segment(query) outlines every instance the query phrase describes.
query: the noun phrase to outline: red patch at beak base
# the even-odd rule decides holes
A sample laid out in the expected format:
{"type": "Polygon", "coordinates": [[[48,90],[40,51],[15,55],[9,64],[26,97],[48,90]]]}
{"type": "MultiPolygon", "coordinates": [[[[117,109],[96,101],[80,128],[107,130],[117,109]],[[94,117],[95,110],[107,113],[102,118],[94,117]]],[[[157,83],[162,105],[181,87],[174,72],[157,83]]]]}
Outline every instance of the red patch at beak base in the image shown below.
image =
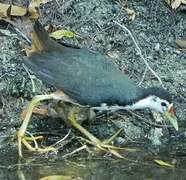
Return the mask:
{"type": "Polygon", "coordinates": [[[175,112],[173,107],[173,103],[171,103],[168,108],[168,111],[171,115],[175,116],[175,112]]]}

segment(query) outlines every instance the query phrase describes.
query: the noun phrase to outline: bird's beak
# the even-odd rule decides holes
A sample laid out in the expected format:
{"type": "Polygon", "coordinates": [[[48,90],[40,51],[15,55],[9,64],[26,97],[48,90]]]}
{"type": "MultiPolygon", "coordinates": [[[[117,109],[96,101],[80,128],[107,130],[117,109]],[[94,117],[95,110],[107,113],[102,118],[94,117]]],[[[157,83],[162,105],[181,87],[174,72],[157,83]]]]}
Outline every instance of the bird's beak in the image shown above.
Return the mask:
{"type": "Polygon", "coordinates": [[[178,130],[178,121],[173,108],[173,104],[170,104],[167,111],[164,113],[165,118],[170,121],[170,122],[176,130],[177,132],[178,130]]]}

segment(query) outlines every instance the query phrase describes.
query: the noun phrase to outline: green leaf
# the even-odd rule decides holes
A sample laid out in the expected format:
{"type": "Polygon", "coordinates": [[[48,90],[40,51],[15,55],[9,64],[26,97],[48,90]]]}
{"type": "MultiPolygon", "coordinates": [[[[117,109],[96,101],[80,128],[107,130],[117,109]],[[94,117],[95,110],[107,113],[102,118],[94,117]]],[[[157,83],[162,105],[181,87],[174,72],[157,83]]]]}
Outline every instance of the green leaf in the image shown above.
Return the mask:
{"type": "Polygon", "coordinates": [[[159,165],[168,167],[172,167],[173,169],[174,165],[171,164],[162,160],[155,160],[153,161],[159,165]]]}
{"type": "Polygon", "coordinates": [[[75,37],[75,33],[71,32],[73,31],[63,30],[58,30],[50,34],[50,37],[52,37],[56,39],[61,39],[63,37],[74,38],[75,37]]]}
{"type": "Polygon", "coordinates": [[[57,175],[54,175],[50,176],[46,176],[39,179],[40,180],[72,180],[72,177],[70,176],[57,175]]]}

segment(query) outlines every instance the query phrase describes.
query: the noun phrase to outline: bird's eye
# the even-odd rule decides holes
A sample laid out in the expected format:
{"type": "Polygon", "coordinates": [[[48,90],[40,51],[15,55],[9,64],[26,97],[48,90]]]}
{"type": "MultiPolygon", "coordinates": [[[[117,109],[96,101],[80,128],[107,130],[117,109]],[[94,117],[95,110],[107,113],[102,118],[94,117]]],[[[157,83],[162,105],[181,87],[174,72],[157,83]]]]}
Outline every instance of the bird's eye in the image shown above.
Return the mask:
{"type": "Polygon", "coordinates": [[[161,102],[161,106],[166,106],[168,105],[164,102],[161,102]]]}

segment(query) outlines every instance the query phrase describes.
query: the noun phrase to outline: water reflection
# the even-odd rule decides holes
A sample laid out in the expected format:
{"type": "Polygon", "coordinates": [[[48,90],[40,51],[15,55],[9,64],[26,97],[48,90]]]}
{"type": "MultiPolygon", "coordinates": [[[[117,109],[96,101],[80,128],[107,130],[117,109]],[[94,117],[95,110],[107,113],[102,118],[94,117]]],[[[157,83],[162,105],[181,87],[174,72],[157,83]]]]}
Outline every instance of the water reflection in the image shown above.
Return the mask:
{"type": "Polygon", "coordinates": [[[164,152],[160,155],[152,156],[152,153],[144,150],[140,152],[131,154],[126,154],[132,161],[120,160],[109,157],[102,158],[104,156],[96,157],[90,157],[87,153],[79,155],[76,157],[65,160],[61,158],[59,153],[57,158],[45,158],[44,156],[35,158],[35,160],[31,155],[27,158],[20,161],[17,155],[17,151],[10,151],[2,151],[0,161],[1,162],[0,169],[0,179],[11,180],[37,180],[42,177],[54,175],[60,175],[69,176],[73,179],[100,180],[108,180],[147,179],[167,179],[171,180],[178,179],[186,179],[186,156],[177,157],[173,157],[172,153],[164,152]],[[161,167],[157,165],[152,161],[155,159],[159,159],[166,160],[170,162],[174,159],[176,159],[176,164],[175,168],[171,168],[161,167]]]}

